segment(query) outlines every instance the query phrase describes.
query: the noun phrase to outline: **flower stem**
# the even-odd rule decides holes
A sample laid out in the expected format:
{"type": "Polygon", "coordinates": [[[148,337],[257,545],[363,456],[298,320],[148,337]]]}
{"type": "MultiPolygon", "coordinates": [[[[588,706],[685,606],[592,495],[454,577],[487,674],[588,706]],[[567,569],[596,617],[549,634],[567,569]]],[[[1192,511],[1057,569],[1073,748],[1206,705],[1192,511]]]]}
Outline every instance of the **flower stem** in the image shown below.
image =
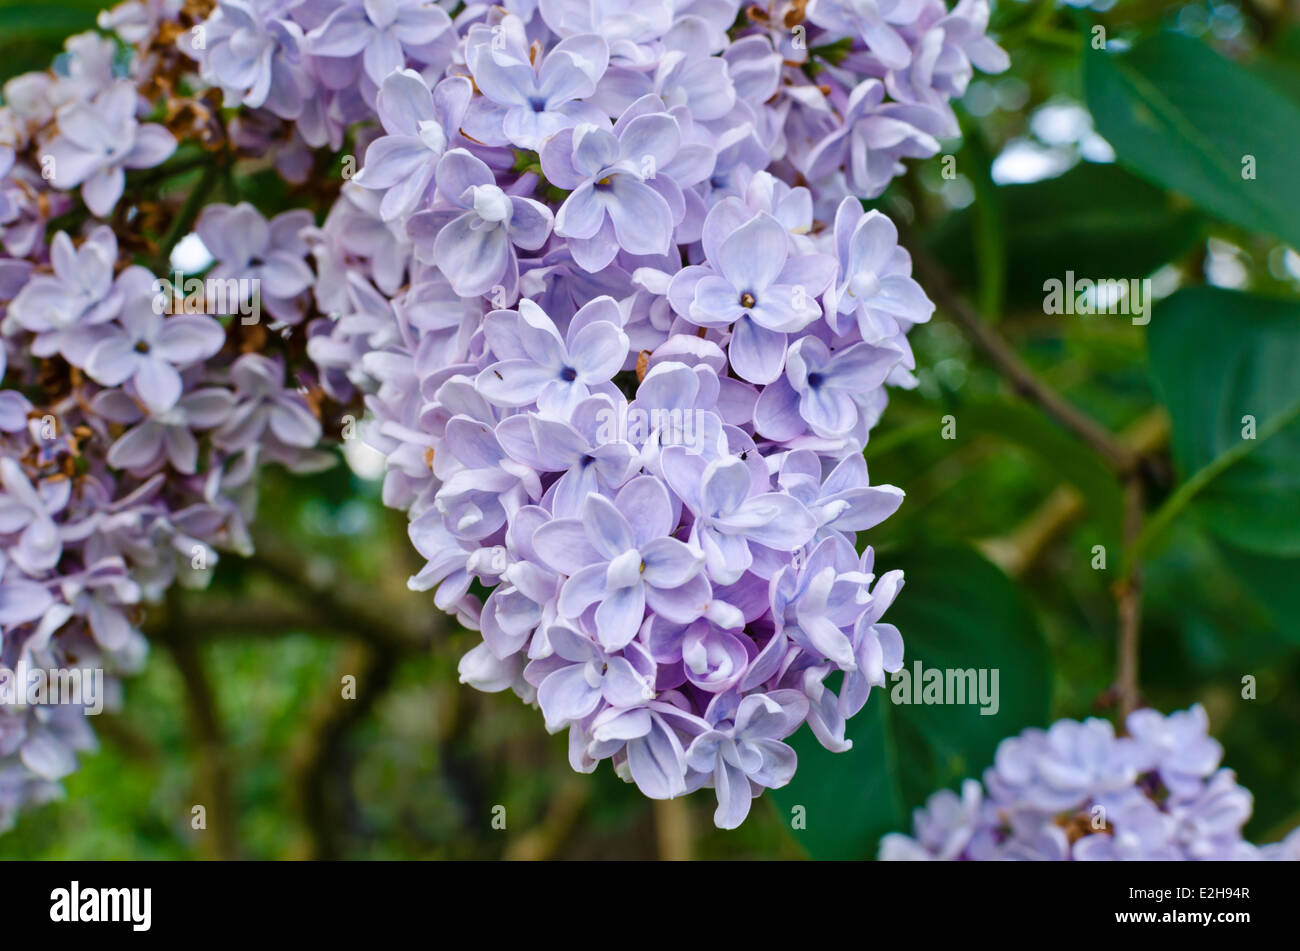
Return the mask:
{"type": "Polygon", "coordinates": [[[219,170],[216,164],[210,162],[204,168],[199,180],[191,191],[159,244],[159,251],[154,263],[154,274],[166,274],[170,268],[171,253],[177,243],[190,232],[208,195],[218,178],[219,170]]]}

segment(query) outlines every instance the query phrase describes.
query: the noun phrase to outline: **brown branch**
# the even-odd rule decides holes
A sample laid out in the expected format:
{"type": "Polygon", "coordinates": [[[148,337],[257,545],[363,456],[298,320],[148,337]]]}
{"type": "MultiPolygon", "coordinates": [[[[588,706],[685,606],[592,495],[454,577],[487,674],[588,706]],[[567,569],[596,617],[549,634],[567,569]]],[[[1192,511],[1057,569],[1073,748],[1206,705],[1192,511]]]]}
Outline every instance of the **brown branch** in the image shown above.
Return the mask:
{"type": "Polygon", "coordinates": [[[345,652],[336,676],[323,692],[308,720],[301,744],[294,755],[296,785],[309,838],[308,857],[314,860],[338,860],[344,856],[344,830],[349,771],[345,763],[348,735],[371,713],[379,699],[391,684],[398,665],[398,652],[391,648],[377,648],[369,644],[353,643],[345,652]],[[353,700],[343,697],[342,677],[355,676],[355,694],[353,700]]]}
{"type": "MultiPolygon", "coordinates": [[[[1140,566],[1126,557],[1142,530],[1144,482],[1148,475],[1144,468],[1144,452],[1134,449],[1061,396],[1037,376],[1021,359],[1012,346],[959,295],[945,270],[920,241],[901,215],[896,223],[902,241],[911,253],[916,275],[939,306],[948,313],[1014,389],[1087,444],[1110,465],[1122,483],[1124,496],[1123,537],[1127,568],[1114,587],[1117,609],[1117,677],[1112,693],[1118,701],[1121,722],[1142,703],[1139,688],[1139,666],[1142,580],[1140,566]]],[[[1050,532],[1039,532],[1043,526],[1030,526],[1026,535],[1013,541],[1040,551],[1047,536],[1069,522],[1074,506],[1067,493],[1051,498],[1043,516],[1050,532]]],[[[992,550],[1007,557],[1007,552],[994,545],[992,550]]],[[[1023,571],[1024,562],[1012,565],[1023,571]]]]}
{"type": "Polygon", "coordinates": [[[1261,0],[1242,0],[1241,10],[1255,26],[1258,32],[1260,46],[1269,47],[1273,45],[1282,27],[1289,19],[1284,0],[1280,2],[1261,2],[1261,0]]]}
{"type": "Polygon", "coordinates": [[[975,545],[981,553],[1013,578],[1021,576],[1034,564],[1044,551],[1068,526],[1082,515],[1086,507],[1085,497],[1073,485],[1058,485],[1035,510],[1008,534],[982,540],[975,545]]]}
{"type": "Polygon", "coordinates": [[[653,811],[659,858],[668,861],[691,861],[694,853],[690,807],[684,798],[653,800],[653,811]]]}
{"type": "Polygon", "coordinates": [[[590,795],[592,783],[586,777],[572,776],[565,780],[552,798],[550,806],[539,825],[523,833],[507,847],[504,857],[508,860],[519,861],[536,861],[548,859],[561,847],[585,807],[590,795]]]}
{"type": "Polygon", "coordinates": [[[443,612],[432,609],[418,597],[411,597],[408,604],[399,605],[377,598],[373,587],[359,585],[340,575],[331,564],[326,575],[314,575],[299,552],[271,537],[265,536],[257,538],[255,554],[249,557],[249,564],[266,574],[299,599],[311,615],[328,628],[346,630],[358,639],[370,642],[377,648],[404,652],[428,650],[446,629],[447,621],[443,612]]]}
{"type": "MultiPolygon", "coordinates": [[[[1086,498],[1073,485],[1060,485],[1053,490],[1035,510],[1008,534],[982,540],[976,544],[982,553],[1012,577],[1018,577],[1028,571],[1053,541],[1085,512],[1088,506],[1086,498]]],[[[1144,458],[1162,448],[1168,440],[1169,422],[1167,414],[1160,408],[1143,415],[1121,433],[1120,439],[1126,447],[1144,458]]]]}
{"type": "MultiPolygon", "coordinates": [[[[376,634],[371,627],[359,628],[348,619],[330,612],[319,604],[300,603],[296,596],[293,600],[264,597],[238,601],[202,596],[191,602],[194,617],[187,618],[186,630],[191,637],[208,642],[273,639],[298,633],[333,634],[371,643],[377,646],[408,650],[425,646],[416,639],[416,633],[394,628],[376,634]]],[[[146,624],[146,634],[153,628],[146,624]]]]}
{"type": "MultiPolygon", "coordinates": [[[[1118,699],[1120,723],[1124,722],[1129,714],[1140,706],[1139,677],[1140,630],[1142,582],[1141,567],[1135,562],[1115,586],[1118,621],[1116,695],[1118,699]]],[[[1126,550],[1130,548],[1140,532],[1142,521],[1143,483],[1140,474],[1135,471],[1124,480],[1124,545],[1126,550]]]]}
{"type": "Polygon", "coordinates": [[[934,258],[900,217],[896,223],[901,237],[912,256],[914,269],[926,291],[941,309],[948,313],[1020,396],[1029,400],[1085,442],[1122,476],[1137,468],[1138,457],[1119,442],[1112,433],[1063,398],[1037,376],[1021,359],[1009,343],[974,310],[955,289],[946,271],[934,258]]]}
{"type": "Polygon", "coordinates": [[[204,673],[195,644],[202,640],[281,636],[299,631],[341,633],[350,639],[338,676],[321,696],[295,755],[294,778],[309,836],[308,855],[319,860],[342,857],[344,842],[348,734],[367,716],[391,682],[400,656],[429,649],[446,628],[446,617],[412,597],[409,604],[395,604],[332,570],[320,572],[295,549],[273,538],[263,536],[249,562],[292,598],[236,601],[208,596],[195,602],[194,616],[180,620],[181,600],[173,595],[162,612],[152,612],[146,631],[171,649],[184,681],[200,750],[200,788],[206,792],[210,826],[217,832],[218,857],[235,857],[234,811],[222,733],[211,688],[204,673]],[[355,677],[355,699],[343,699],[341,677],[347,673],[355,677]]]}
{"type": "Polygon", "coordinates": [[[169,600],[167,613],[168,623],[154,636],[164,643],[172,657],[183,684],[187,714],[196,749],[195,791],[198,804],[204,807],[206,833],[201,839],[203,850],[214,859],[231,860],[239,858],[237,805],[232,789],[232,775],[225,732],[221,722],[216,699],[202,656],[193,640],[183,633],[185,627],[175,598],[169,600]]]}
{"type": "Polygon", "coordinates": [[[111,714],[106,712],[95,718],[95,732],[101,738],[114,746],[128,757],[149,764],[157,763],[159,752],[151,741],[132,726],[119,714],[111,714]]]}
{"type": "MultiPolygon", "coordinates": [[[[336,619],[316,608],[269,599],[248,600],[240,602],[202,595],[187,601],[191,616],[186,617],[186,633],[190,638],[207,642],[265,638],[270,639],[303,631],[351,631],[336,619]]],[[[159,627],[151,611],[144,627],[145,633],[152,637],[158,635],[159,627]]]]}

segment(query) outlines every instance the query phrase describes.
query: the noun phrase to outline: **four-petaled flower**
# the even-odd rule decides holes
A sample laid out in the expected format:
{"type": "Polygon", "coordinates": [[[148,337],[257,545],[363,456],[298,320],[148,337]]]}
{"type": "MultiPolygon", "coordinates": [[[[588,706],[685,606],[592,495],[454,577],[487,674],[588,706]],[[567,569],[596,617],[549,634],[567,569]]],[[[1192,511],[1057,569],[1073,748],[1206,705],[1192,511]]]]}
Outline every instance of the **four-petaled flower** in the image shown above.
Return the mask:
{"type": "Polygon", "coordinates": [[[140,98],[131,82],[119,81],[103,91],[91,102],[73,102],[60,109],[56,117],[58,134],[46,147],[44,158],[50,162],[50,181],[59,189],[70,189],[79,186],[87,208],[98,217],[108,217],[121,196],[125,185],[125,169],[151,168],[164,162],[176,149],[176,140],[163,126],[151,123],[141,124],[135,119],[140,98]]]}

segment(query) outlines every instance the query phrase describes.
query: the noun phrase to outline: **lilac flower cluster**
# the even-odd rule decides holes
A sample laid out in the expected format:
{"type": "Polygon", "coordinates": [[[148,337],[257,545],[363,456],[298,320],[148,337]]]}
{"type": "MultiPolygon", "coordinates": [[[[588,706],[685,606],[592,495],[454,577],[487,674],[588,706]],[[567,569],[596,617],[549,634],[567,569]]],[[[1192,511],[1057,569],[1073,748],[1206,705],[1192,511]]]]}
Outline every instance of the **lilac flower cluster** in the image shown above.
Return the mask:
{"type": "MultiPolygon", "coordinates": [[[[216,547],[250,552],[246,522],[253,512],[252,474],[264,462],[277,461],[302,471],[328,460],[312,448],[320,441],[321,425],[298,390],[286,387],[284,364],[260,353],[225,354],[226,331],[208,314],[157,314],[153,277],[141,267],[128,266],[114,274],[119,249],[111,229],[100,225],[76,249],[65,232],[55,234],[47,267],[36,268],[6,306],[0,328],[8,355],[0,407],[0,665],[7,669],[101,668],[113,673],[138,669],[147,649],[139,628],[142,602],[158,600],[173,581],[201,585],[217,559],[216,547]]],[[[90,747],[92,735],[74,707],[23,705],[0,707],[0,826],[8,823],[21,802],[45,797],[75,763],[73,752],[90,747]]]]}
{"type": "MultiPolygon", "coordinates": [[[[892,2],[651,0],[632,9],[616,1],[508,0],[501,6],[410,0],[226,0],[196,8],[170,0],[129,0],[100,21],[137,51],[125,67],[108,37],[73,37],[62,68],[6,83],[0,132],[0,312],[4,359],[3,659],[25,651],[56,665],[97,653],[124,669],[140,659],[140,605],[211,564],[216,546],[246,551],[257,467],[275,461],[301,471],[321,464],[319,415],[294,383],[371,411],[366,440],[386,457],[385,503],[409,511],[411,541],[428,563],[410,582],[483,638],[460,662],[464,682],[537,701],[549,730],[568,729],[573,767],[587,772],[605,759],[652,798],[715,788],[719,826],[738,826],[760,790],[789,782],[796,761],[784,739],[805,721],[827,748],[846,750],[845,725],[903,658],[900,633],[882,617],[903,583],[857,539],[901,504],[900,489],[871,485],[861,452],[893,386],[915,385],[907,332],[933,313],[889,218],[863,209],[911,159],[930,157],[958,129],[949,105],[977,69],[1002,70],[1007,58],[985,35],[986,0],[892,2]],[[94,219],[118,215],[130,174],[165,163],[178,144],[139,92],[178,62],[159,89],[207,85],[238,111],[226,126],[234,156],[269,160],[289,182],[307,182],[320,167],[312,151],[342,154],[346,180],[321,224],[303,209],[268,220],[248,204],[207,206],[194,228],[216,261],[210,277],[256,280],[274,326],[305,340],[305,353],[246,345],[231,322],[151,307],[151,278],[94,219]],[[79,229],[47,228],[57,216],[89,214],[79,229]]],[[[70,755],[51,755],[41,710],[0,714],[0,818],[70,768],[70,755]]],[[[63,752],[86,745],[84,731],[59,741],[63,752]]]]}
{"type": "Polygon", "coordinates": [[[1300,829],[1276,844],[1257,847],[1242,839],[1242,828],[1252,812],[1253,796],[1236,782],[1234,771],[1220,766],[1224,750],[1208,733],[1208,718],[1202,706],[1164,716],[1149,708],[1133,712],[1126,720],[1127,735],[1117,737],[1108,720],[1060,720],[1046,730],[1031,729],[1002,741],[982,783],[968,778],[959,792],[940,790],[913,814],[914,837],[890,833],[880,843],[881,860],[1020,860],[1055,861],[1162,860],[1300,860],[1300,829]]]}
{"type": "Polygon", "coordinates": [[[956,129],[947,99],[962,92],[975,64],[1001,70],[1006,57],[983,35],[987,6],[919,2],[879,14],[874,3],[750,6],[733,3],[541,3],[465,8],[449,25],[420,3],[351,5],[323,20],[313,4],[265,8],[221,2],[212,29],[239,10],[266,45],[255,77],[222,45],[193,51],[205,79],[291,120],[308,144],[322,136],[266,88],[313,86],[335,142],[349,120],[377,115],[360,170],[310,241],[320,279],[310,350],[334,399],[364,392],[373,420],[367,440],[386,457],[385,502],[409,511],[411,540],[428,564],[410,583],[483,637],[459,665],[463,682],[537,701],[549,730],[568,730],[573,768],[589,772],[603,759],[654,799],[713,787],[720,827],[738,826],[756,794],[789,781],[796,759],[784,739],[804,722],[829,749],[846,750],[845,723],[902,660],[902,637],[882,617],[903,582],[897,570],[877,574],[871,549],[859,556],[858,537],[897,509],[902,491],[870,483],[861,452],[886,403],[885,385],[913,386],[907,331],[933,313],[889,218],[861,206],[902,169],[901,159],[931,156],[956,129]],[[340,43],[331,22],[365,23],[340,43]]]}
{"type": "MultiPolygon", "coordinates": [[[[234,349],[219,318],[173,306],[147,269],[131,263],[112,228],[93,219],[109,215],[122,197],[126,170],[158,165],[177,144],[162,126],[136,120],[147,106],[136,93],[142,62],[134,59],[125,74],[116,69],[113,40],[87,33],[68,40],[65,70],[21,76],[5,84],[0,131],[0,376],[0,666],[5,672],[103,669],[108,675],[111,705],[120,691],[116,676],[138,669],[146,656],[142,605],[159,599],[172,583],[203,584],[221,549],[248,552],[256,468],[270,461],[306,471],[331,459],[319,451],[322,428],[311,406],[289,381],[280,356],[234,349]],[[78,231],[46,230],[52,219],[77,209],[77,193],[89,217],[78,231]]],[[[0,830],[11,825],[18,808],[59,794],[58,780],[76,768],[76,754],[95,745],[84,702],[31,702],[21,683],[9,683],[17,702],[0,705],[0,830]]],[[[304,292],[313,280],[302,243],[296,261],[286,257],[309,214],[302,213],[257,247],[267,291],[283,286],[285,298],[304,292]]],[[[219,248],[236,248],[278,229],[252,210],[219,248]]],[[[232,250],[229,267],[248,263],[232,250]]],[[[209,206],[206,221],[222,210],[209,206]]]]}

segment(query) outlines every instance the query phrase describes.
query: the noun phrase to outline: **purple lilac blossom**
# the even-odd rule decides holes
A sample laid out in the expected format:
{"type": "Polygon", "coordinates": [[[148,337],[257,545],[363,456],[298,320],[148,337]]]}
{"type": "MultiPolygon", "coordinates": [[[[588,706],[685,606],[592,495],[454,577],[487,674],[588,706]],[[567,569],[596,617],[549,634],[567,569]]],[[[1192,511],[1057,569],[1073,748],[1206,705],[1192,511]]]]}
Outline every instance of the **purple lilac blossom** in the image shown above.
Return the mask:
{"type": "Polygon", "coordinates": [[[378,85],[394,70],[401,69],[408,57],[420,58],[421,49],[431,44],[451,28],[451,20],[442,8],[427,0],[351,0],[347,2],[316,5],[332,9],[325,21],[306,35],[308,50],[317,58],[353,60],[359,56],[365,75],[378,85]]]}
{"type": "Polygon", "coordinates": [[[273,316],[288,323],[301,319],[297,298],[313,284],[314,275],[304,259],[308,249],[302,233],[312,222],[310,213],[301,209],[284,212],[268,222],[250,203],[242,202],[235,206],[213,204],[206,206],[195,225],[195,231],[217,263],[206,275],[211,280],[241,282],[239,293],[247,286],[273,316]]]}
{"type": "Polygon", "coordinates": [[[384,499],[411,512],[411,539],[429,563],[410,583],[484,636],[461,662],[462,681],[539,702],[548,730],[568,729],[573,766],[587,771],[603,758],[653,798],[714,787],[722,826],[739,824],[753,795],[790,780],[795,754],[782,741],[805,721],[831,749],[845,749],[844,723],[902,662],[903,636],[882,618],[902,584],[898,571],[876,577],[873,554],[857,555],[857,539],[901,503],[901,490],[870,485],[860,451],[885,402],[885,385],[914,385],[906,333],[933,312],[882,214],[865,216],[848,186],[876,194],[902,168],[899,159],[929,154],[947,97],[887,99],[886,81],[913,88],[919,38],[935,28],[932,3],[861,4],[838,14],[863,54],[892,43],[857,80],[836,68],[829,98],[814,87],[778,95],[782,53],[767,35],[729,36],[736,9],[574,5],[540,3],[540,22],[515,6],[458,21],[464,55],[442,76],[415,63],[383,80],[378,109],[384,128],[355,184],[385,193],[375,209],[344,188],[348,224],[326,220],[316,257],[330,262],[315,291],[320,308],[343,313],[314,332],[313,349],[327,370],[368,394],[369,442],[388,458],[384,499]],[[451,124],[432,106],[440,88],[462,76],[475,84],[462,118],[451,124]],[[817,167],[817,191],[780,181],[774,170],[817,167]],[[373,281],[393,306],[366,305],[361,320],[356,289],[373,281]],[[384,104],[399,82],[414,105],[398,118],[384,104]],[[359,245],[361,212],[387,222],[359,245]],[[847,678],[838,696],[823,681],[837,670],[847,678]]]}
{"type": "Polygon", "coordinates": [[[1296,832],[1280,843],[1258,847],[1243,840],[1242,829],[1252,812],[1253,796],[1236,782],[1234,771],[1220,766],[1224,750],[1208,733],[1209,719],[1200,705],[1165,716],[1150,708],[1133,711],[1124,722],[1128,732],[1118,737],[1108,720],[1057,721],[1047,731],[1032,729],[1002,741],[983,780],[965,779],[959,796],[946,789],[935,793],[913,815],[913,836],[893,832],[880,840],[879,857],[884,860],[1047,860],[1058,861],[1173,860],[1299,860],[1296,832]]]}
{"type": "MultiPolygon", "coordinates": [[[[893,386],[915,386],[906,333],[933,312],[887,219],[859,205],[955,127],[948,100],[964,90],[973,68],[1004,69],[982,0],[820,0],[809,8],[807,48],[847,41],[848,53],[810,80],[776,9],[765,27],[738,17],[742,4],[541,0],[448,10],[427,0],[218,0],[204,20],[172,0],[128,0],[101,19],[134,53],[121,69],[110,41],[87,33],[68,42],[68,73],[41,72],[6,83],[0,126],[0,326],[5,386],[40,393],[37,359],[62,358],[68,383],[41,400],[7,388],[0,404],[0,662],[24,652],[55,667],[77,655],[127,674],[144,660],[143,613],[173,583],[202,583],[219,549],[247,552],[257,468],[275,462],[299,472],[321,465],[322,409],[305,392],[366,407],[362,437],[385,457],[384,503],[408,511],[410,541],[427,563],[408,583],[483,637],[460,661],[462,681],[538,703],[548,730],[568,730],[573,768],[588,772],[603,760],[654,799],[714,789],[719,827],[738,826],[761,791],[788,783],[797,765],[787,738],[805,722],[828,749],[846,749],[845,722],[902,662],[903,635],[883,618],[902,584],[859,538],[898,508],[902,490],[870,483],[861,452],[893,386]],[[177,144],[162,127],[140,122],[164,24],[191,71],[184,82],[216,89],[232,111],[230,149],[299,183],[351,141],[362,165],[318,223],[304,207],[270,217],[238,197],[204,207],[194,229],[216,262],[205,278],[244,281],[293,346],[246,353],[237,318],[146,310],[153,274],[130,264],[107,226],[43,237],[51,220],[78,205],[104,217],[123,199],[124,171],[163,163],[177,144]],[[56,159],[54,176],[41,176],[40,154],[56,159]]],[[[48,795],[92,741],[81,710],[48,716],[0,710],[0,822],[48,795]]],[[[1199,836],[1224,812],[1209,797],[1175,834],[1199,836]]]]}
{"type": "Polygon", "coordinates": [[[367,149],[364,167],[354,180],[368,189],[385,191],[379,209],[385,221],[408,217],[430,190],[441,158],[462,120],[471,95],[471,85],[462,77],[448,77],[432,91],[414,70],[394,70],[384,78],[377,97],[378,116],[387,135],[375,139],[367,149]]]}
{"type": "Polygon", "coordinates": [[[303,39],[301,27],[280,13],[286,3],[261,0],[229,0],[218,5],[199,33],[188,34],[181,42],[181,49],[199,62],[202,79],[222,89],[227,105],[244,105],[252,108],[265,107],[286,120],[296,118],[302,110],[304,97],[311,90],[304,87],[303,75],[294,65],[300,56],[303,39]]]}
{"type": "Polygon", "coordinates": [[[79,186],[87,208],[98,217],[107,218],[121,197],[125,181],[125,169],[145,169],[161,164],[176,149],[176,140],[163,126],[151,123],[140,124],[136,119],[139,103],[138,95],[130,82],[115,82],[90,101],[76,101],[61,108],[56,117],[58,133],[46,146],[41,163],[48,163],[50,180],[56,189],[69,189],[79,186]]]}
{"type": "MultiPolygon", "coordinates": [[[[77,230],[56,230],[48,246],[42,238],[48,223],[83,201],[92,214],[107,215],[122,197],[125,170],[151,167],[168,157],[177,143],[162,127],[138,122],[147,105],[136,90],[152,61],[137,56],[120,69],[111,40],[85,33],[69,40],[65,70],[22,77],[6,85],[6,108],[0,111],[0,150],[0,353],[5,389],[0,392],[0,667],[104,668],[110,709],[117,701],[117,679],[139,669],[147,653],[142,612],[173,583],[203,584],[221,549],[248,550],[249,476],[257,463],[279,462],[291,467],[310,461],[321,436],[319,420],[279,369],[273,380],[251,384],[227,343],[227,329],[214,314],[162,312],[152,273],[132,263],[111,227],[90,222],[77,230]],[[239,412],[251,431],[234,450],[216,444],[214,431],[239,412]]],[[[0,706],[0,829],[11,825],[19,809],[59,795],[58,783],[95,744],[85,705],[51,702],[0,706]]],[[[299,295],[315,282],[301,232],[312,220],[304,209],[267,222],[249,208],[246,215],[208,234],[213,249],[238,248],[231,262],[284,298],[299,295]]],[[[180,16],[178,3],[153,2],[122,7],[104,22],[123,24],[127,42],[149,43],[160,23],[180,16]]]]}
{"type": "Polygon", "coordinates": [[[497,25],[481,24],[471,27],[466,36],[466,60],[480,96],[476,98],[467,118],[470,136],[488,145],[511,145],[535,151],[557,132],[581,123],[604,123],[605,114],[589,101],[607,67],[609,57],[608,46],[602,37],[590,34],[565,37],[543,56],[530,49],[522,19],[509,14],[497,25]]]}
{"type": "MultiPolygon", "coordinates": [[[[535,251],[543,246],[551,232],[554,218],[550,209],[534,199],[504,193],[487,165],[462,148],[447,153],[437,164],[438,190],[452,210],[432,210],[423,214],[423,225],[434,232],[429,261],[440,268],[458,297],[476,297],[499,285],[507,298],[514,299],[518,282],[518,250],[535,251]]],[[[412,234],[417,226],[414,222],[408,232],[412,234]]]]}

